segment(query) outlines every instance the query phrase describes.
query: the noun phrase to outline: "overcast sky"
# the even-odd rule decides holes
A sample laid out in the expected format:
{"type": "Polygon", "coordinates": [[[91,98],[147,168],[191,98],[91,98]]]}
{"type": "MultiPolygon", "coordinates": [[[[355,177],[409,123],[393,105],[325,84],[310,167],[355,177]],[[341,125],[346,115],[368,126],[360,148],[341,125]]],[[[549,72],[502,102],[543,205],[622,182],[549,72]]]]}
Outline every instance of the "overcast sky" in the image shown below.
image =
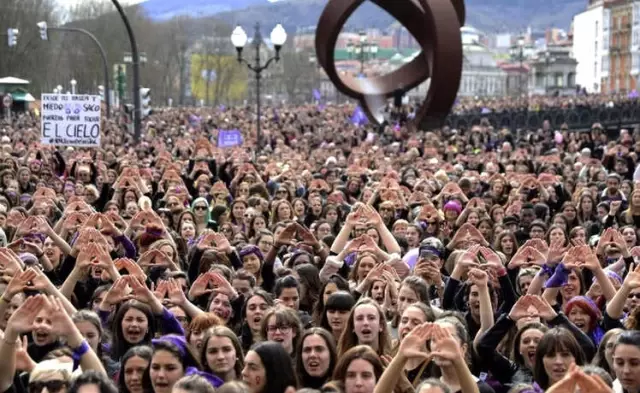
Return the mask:
{"type": "MultiPolygon", "coordinates": [[[[63,6],[72,6],[82,2],[82,0],[55,0],[57,3],[63,6]]],[[[123,4],[138,3],[144,0],[120,0],[120,3],[123,4]]],[[[105,2],[111,2],[111,0],[100,0],[98,1],[105,2]]]]}

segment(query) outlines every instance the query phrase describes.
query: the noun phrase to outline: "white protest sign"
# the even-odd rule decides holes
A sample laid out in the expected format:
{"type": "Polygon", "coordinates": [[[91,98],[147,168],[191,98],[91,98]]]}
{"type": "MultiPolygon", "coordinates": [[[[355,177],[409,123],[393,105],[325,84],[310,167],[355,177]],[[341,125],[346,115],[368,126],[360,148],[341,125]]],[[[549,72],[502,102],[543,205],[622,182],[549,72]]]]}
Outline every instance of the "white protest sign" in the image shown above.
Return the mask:
{"type": "Polygon", "coordinates": [[[41,143],[48,145],[87,147],[100,146],[101,108],[101,97],[97,95],[46,94],[41,94],[41,143]]]}

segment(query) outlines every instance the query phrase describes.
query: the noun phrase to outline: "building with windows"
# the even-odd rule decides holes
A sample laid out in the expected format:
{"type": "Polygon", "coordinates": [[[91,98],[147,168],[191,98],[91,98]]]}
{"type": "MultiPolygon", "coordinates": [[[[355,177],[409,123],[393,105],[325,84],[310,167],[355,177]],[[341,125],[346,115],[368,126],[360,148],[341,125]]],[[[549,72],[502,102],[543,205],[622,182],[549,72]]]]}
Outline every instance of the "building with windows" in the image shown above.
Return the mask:
{"type": "Polygon", "coordinates": [[[586,10],[574,17],[573,26],[573,54],[578,63],[576,73],[576,83],[590,92],[610,93],[615,92],[628,92],[637,89],[637,79],[640,72],[640,0],[590,0],[586,10]]]}
{"type": "Polygon", "coordinates": [[[564,46],[559,46],[549,46],[545,49],[538,52],[536,56],[531,60],[530,65],[531,69],[529,83],[529,91],[535,95],[540,95],[557,94],[563,96],[576,94],[576,69],[577,61],[571,55],[571,48],[564,46]]]}
{"type": "Polygon", "coordinates": [[[461,27],[463,50],[463,65],[462,76],[458,93],[461,96],[503,96],[506,92],[506,87],[507,73],[498,66],[494,53],[481,43],[481,32],[474,28],[469,26],[461,27]]]}

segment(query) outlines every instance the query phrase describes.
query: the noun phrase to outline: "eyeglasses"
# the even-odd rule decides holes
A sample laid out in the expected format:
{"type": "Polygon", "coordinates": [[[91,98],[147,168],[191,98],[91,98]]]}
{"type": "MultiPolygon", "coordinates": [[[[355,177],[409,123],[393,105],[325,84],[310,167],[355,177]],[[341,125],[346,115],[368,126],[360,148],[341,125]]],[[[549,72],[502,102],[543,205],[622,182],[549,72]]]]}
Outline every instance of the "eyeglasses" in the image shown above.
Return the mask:
{"type": "Polygon", "coordinates": [[[630,294],[628,295],[628,299],[632,299],[634,298],[638,300],[640,300],[640,293],[636,293],[634,294],[630,294]]]}
{"type": "Polygon", "coordinates": [[[51,380],[49,381],[36,381],[28,383],[28,393],[41,393],[44,388],[47,388],[48,392],[53,393],[58,392],[69,385],[67,381],[59,380],[51,380]]]}
{"type": "Polygon", "coordinates": [[[276,333],[274,332],[279,331],[282,333],[286,333],[290,331],[291,330],[291,326],[285,325],[277,325],[275,326],[271,325],[267,327],[267,329],[269,333],[276,333]]]}
{"type": "Polygon", "coordinates": [[[253,218],[253,215],[251,214],[246,214],[245,213],[244,218],[253,218]]]}
{"type": "Polygon", "coordinates": [[[206,209],[206,206],[196,206],[195,205],[194,210],[197,210],[206,211],[207,207],[206,209]]]}
{"type": "Polygon", "coordinates": [[[234,231],[230,228],[222,228],[221,231],[224,232],[229,233],[234,231]]]}
{"type": "Polygon", "coordinates": [[[180,204],[176,202],[171,202],[173,203],[167,203],[166,206],[170,208],[173,207],[177,206],[180,204]]]}

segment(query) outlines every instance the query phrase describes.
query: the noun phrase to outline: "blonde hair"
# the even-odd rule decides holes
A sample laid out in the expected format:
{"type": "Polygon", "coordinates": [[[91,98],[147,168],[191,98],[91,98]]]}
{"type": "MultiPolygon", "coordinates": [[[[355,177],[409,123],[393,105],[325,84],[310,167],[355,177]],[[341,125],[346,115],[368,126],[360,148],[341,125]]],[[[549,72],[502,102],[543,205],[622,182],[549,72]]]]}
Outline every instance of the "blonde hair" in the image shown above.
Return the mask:
{"type": "Polygon", "coordinates": [[[49,378],[60,375],[64,381],[70,382],[73,370],[73,364],[70,362],[65,362],[58,359],[52,359],[39,362],[36,365],[29,375],[29,382],[31,382],[49,378]]]}

